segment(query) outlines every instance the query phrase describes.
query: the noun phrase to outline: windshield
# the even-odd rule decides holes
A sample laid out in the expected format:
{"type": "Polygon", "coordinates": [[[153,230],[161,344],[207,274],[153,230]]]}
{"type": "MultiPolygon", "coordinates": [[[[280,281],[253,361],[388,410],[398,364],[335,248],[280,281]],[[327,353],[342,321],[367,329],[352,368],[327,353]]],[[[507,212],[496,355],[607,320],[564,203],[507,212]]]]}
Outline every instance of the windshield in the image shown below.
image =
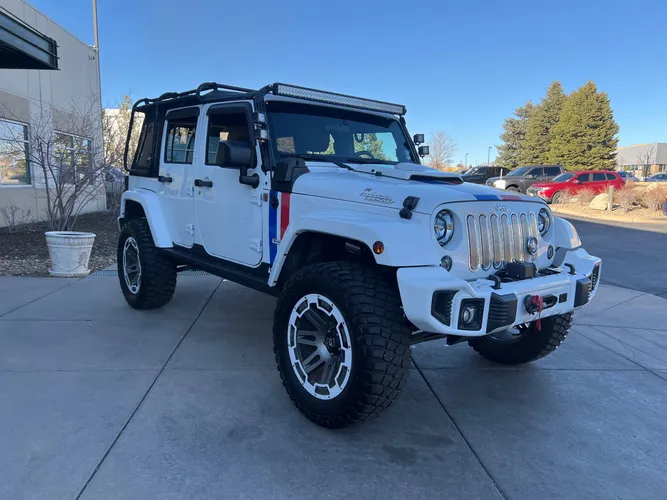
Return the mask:
{"type": "Polygon", "coordinates": [[[574,177],[574,174],[570,173],[565,173],[556,177],[551,181],[554,182],[564,182],[568,181],[574,177]]]}
{"type": "Polygon", "coordinates": [[[522,176],[526,174],[533,167],[525,166],[524,166],[511,171],[510,172],[505,175],[507,176],[522,176]]]}
{"type": "Polygon", "coordinates": [[[276,157],[285,156],[301,156],[311,160],[321,159],[325,161],[349,161],[361,163],[375,163],[394,164],[400,162],[411,162],[418,163],[412,154],[409,140],[399,122],[395,119],[356,111],[299,103],[275,101],[268,101],[267,107],[272,146],[276,157]]]}

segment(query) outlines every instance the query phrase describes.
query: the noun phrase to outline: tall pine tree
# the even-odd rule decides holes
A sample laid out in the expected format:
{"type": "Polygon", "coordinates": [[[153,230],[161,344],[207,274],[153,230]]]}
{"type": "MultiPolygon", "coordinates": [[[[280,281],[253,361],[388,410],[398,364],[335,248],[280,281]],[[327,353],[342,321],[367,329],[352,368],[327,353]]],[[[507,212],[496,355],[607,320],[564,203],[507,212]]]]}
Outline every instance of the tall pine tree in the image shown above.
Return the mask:
{"type": "Polygon", "coordinates": [[[500,137],[503,142],[502,145],[497,146],[499,153],[497,160],[497,164],[507,168],[513,169],[519,166],[527,128],[529,120],[534,108],[532,102],[528,101],[525,106],[515,109],[515,117],[506,119],[503,125],[504,131],[500,137]]]}
{"type": "Polygon", "coordinates": [[[589,81],[568,97],[564,105],[558,122],[553,129],[550,157],[552,161],[559,163],[570,170],[613,169],[615,161],[615,153],[618,142],[617,136],[619,128],[614,119],[608,96],[605,92],[598,92],[595,84],[589,81]]]}
{"type": "Polygon", "coordinates": [[[564,104],[567,99],[562,86],[558,81],[554,81],[547,90],[546,96],[542,99],[540,104],[536,106],[527,125],[525,141],[520,159],[521,165],[540,165],[549,164],[553,161],[550,154],[553,129],[558,122],[564,104]]]}

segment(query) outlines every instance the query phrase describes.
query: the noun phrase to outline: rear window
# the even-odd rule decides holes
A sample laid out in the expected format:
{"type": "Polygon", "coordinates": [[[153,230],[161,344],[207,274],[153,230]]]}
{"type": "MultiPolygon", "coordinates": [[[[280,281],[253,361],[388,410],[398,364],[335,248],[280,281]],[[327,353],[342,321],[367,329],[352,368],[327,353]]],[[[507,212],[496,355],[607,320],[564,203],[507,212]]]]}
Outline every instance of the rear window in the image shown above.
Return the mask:
{"type": "Polygon", "coordinates": [[[611,173],[607,173],[606,175],[606,179],[609,180],[616,180],[616,176],[615,175],[611,173]]]}
{"type": "Polygon", "coordinates": [[[553,179],[553,182],[566,182],[573,178],[575,174],[569,173],[565,173],[558,176],[553,179]]]}
{"type": "Polygon", "coordinates": [[[141,170],[148,170],[152,165],[152,155],[154,139],[155,127],[154,121],[149,121],[148,119],[144,119],[139,141],[132,165],[132,169],[141,170]]]}
{"type": "Polygon", "coordinates": [[[555,166],[553,167],[545,167],[544,172],[545,170],[545,176],[555,176],[560,175],[561,171],[560,167],[555,166]]]}

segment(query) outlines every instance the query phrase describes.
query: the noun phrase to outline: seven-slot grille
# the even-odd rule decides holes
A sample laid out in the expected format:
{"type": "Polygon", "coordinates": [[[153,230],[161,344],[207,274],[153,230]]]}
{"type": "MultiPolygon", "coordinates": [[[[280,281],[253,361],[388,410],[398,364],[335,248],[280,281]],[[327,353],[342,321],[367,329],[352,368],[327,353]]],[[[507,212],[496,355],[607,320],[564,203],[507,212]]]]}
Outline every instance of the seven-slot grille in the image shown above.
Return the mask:
{"type": "Polygon", "coordinates": [[[528,237],[533,236],[540,240],[535,213],[521,213],[513,213],[468,215],[466,221],[468,240],[469,267],[471,271],[488,270],[492,268],[499,269],[508,262],[515,261],[535,261],[537,256],[529,253],[527,249],[528,237]]]}

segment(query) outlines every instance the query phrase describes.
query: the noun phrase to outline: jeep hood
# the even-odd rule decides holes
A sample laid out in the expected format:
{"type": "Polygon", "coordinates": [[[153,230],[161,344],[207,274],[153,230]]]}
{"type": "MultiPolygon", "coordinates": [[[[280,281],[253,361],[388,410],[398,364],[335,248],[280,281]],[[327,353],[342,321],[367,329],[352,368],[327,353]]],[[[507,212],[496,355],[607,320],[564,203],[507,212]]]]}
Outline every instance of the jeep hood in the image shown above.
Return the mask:
{"type": "Polygon", "coordinates": [[[310,172],[299,176],[294,183],[292,192],[296,194],[381,206],[400,210],[406,197],[411,196],[420,198],[415,212],[430,214],[442,203],[478,201],[501,201],[506,202],[519,201],[544,203],[540,200],[532,197],[513,194],[483,185],[462,182],[459,176],[412,164],[385,165],[367,164],[360,165],[348,163],[352,170],[348,170],[321,162],[307,162],[310,172]]]}

